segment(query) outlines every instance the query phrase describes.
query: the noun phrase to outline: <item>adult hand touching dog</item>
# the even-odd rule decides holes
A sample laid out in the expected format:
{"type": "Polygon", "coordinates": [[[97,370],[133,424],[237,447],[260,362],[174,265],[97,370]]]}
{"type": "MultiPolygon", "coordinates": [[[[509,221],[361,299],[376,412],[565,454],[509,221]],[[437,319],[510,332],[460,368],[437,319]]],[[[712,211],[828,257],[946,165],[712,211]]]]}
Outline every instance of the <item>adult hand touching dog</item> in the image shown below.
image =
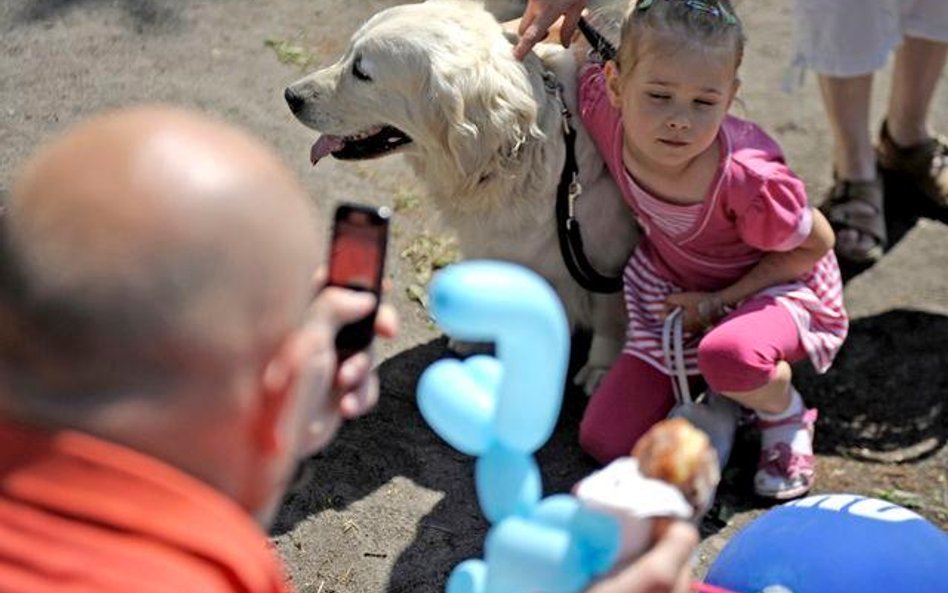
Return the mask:
{"type": "Polygon", "coordinates": [[[564,17],[559,29],[560,41],[564,47],[568,47],[576,31],[578,22],[586,5],[586,0],[528,0],[524,13],[519,22],[518,32],[521,37],[514,49],[514,56],[521,61],[535,45],[547,37],[549,29],[559,18],[564,17]]]}

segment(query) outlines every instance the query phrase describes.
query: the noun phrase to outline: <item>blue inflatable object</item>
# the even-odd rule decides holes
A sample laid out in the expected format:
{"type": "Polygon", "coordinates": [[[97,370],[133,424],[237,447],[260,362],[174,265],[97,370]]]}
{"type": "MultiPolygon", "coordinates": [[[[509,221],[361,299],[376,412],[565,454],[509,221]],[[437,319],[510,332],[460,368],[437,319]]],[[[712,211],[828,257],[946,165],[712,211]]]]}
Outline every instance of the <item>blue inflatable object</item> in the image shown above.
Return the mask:
{"type": "Polygon", "coordinates": [[[710,568],[706,582],[736,593],[780,592],[805,593],[861,593],[865,592],[896,593],[948,593],[948,534],[914,512],[886,501],[847,494],[825,494],[794,501],[773,509],[751,523],[731,539],[710,568]]]}
{"type": "MultiPolygon", "coordinates": [[[[515,452],[532,453],[549,439],[559,413],[568,360],[570,334],[563,308],[549,284],[536,274],[514,264],[486,261],[469,261],[446,268],[437,275],[430,288],[430,307],[435,320],[445,333],[457,339],[495,343],[496,359],[502,368],[502,381],[497,382],[500,372],[496,366],[487,372],[491,376],[484,388],[472,390],[493,407],[491,417],[494,438],[515,452]]],[[[476,409],[452,394],[457,390],[453,380],[466,381],[463,377],[472,373],[483,378],[480,373],[487,364],[481,357],[463,364],[448,361],[433,365],[439,378],[420,386],[421,403],[446,403],[444,399],[451,400],[453,422],[473,412],[478,419],[484,410],[479,404],[476,409]]],[[[438,430],[441,418],[437,417],[432,427],[438,430]]],[[[462,426],[445,427],[464,430],[462,426]]]]}
{"type": "Polygon", "coordinates": [[[448,267],[435,276],[429,292],[432,315],[448,335],[462,340],[495,342],[496,357],[475,356],[463,361],[441,360],[424,371],[418,386],[418,403],[423,416],[436,433],[459,451],[478,457],[475,467],[475,485],[480,506],[492,525],[485,543],[485,558],[466,560],[456,567],[447,582],[447,593],[575,593],[612,566],[619,551],[619,527],[613,518],[584,507],[573,496],[559,495],[543,499],[541,476],[533,455],[551,436],[560,410],[568,363],[570,333],[563,308],[552,288],[537,274],[514,264],[490,261],[468,261],[448,267]]]}

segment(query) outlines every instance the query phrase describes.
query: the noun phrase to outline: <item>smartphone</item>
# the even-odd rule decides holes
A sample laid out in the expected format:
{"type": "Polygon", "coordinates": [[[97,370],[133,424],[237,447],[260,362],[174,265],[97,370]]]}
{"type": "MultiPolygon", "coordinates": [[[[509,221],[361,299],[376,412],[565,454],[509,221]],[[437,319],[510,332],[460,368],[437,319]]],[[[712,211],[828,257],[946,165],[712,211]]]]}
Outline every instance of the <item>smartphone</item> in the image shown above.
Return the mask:
{"type": "MultiPolygon", "coordinates": [[[[373,292],[379,299],[381,295],[391,210],[386,207],[377,207],[354,203],[341,203],[335,210],[329,256],[329,270],[328,285],[359,291],[373,292]]],[[[374,325],[378,305],[366,318],[346,325],[338,333],[334,343],[340,360],[368,347],[374,335],[374,325]]]]}

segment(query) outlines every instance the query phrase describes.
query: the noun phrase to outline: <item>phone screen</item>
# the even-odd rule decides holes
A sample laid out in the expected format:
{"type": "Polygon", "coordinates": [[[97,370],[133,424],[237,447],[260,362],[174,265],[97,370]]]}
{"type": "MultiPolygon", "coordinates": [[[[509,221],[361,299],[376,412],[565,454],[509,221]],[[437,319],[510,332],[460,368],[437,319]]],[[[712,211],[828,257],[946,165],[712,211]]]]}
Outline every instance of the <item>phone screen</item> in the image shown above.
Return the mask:
{"type": "MultiPolygon", "coordinates": [[[[378,208],[356,204],[342,204],[337,208],[334,220],[332,241],[330,246],[329,269],[329,284],[354,290],[367,291],[380,295],[384,269],[390,210],[384,207],[378,208]]],[[[359,321],[344,326],[336,336],[336,348],[340,360],[367,347],[372,340],[375,315],[374,310],[370,315],[359,321]]]]}
{"type": "Polygon", "coordinates": [[[384,255],[385,234],[385,224],[373,220],[373,214],[357,210],[348,210],[341,219],[337,217],[334,228],[334,239],[331,245],[329,283],[333,285],[379,293],[381,288],[381,273],[384,255]]]}

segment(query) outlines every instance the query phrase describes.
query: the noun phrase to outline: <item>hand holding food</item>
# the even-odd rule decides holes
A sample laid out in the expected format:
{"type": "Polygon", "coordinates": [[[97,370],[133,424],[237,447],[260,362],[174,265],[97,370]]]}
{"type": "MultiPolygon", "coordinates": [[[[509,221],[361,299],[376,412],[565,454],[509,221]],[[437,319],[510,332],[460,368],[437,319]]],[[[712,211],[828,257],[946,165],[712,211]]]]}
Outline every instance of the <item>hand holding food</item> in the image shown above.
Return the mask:
{"type": "Polygon", "coordinates": [[[711,507],[715,490],[720,479],[720,472],[717,455],[705,432],[697,428],[685,419],[680,417],[662,421],[649,430],[636,444],[631,455],[638,460],[639,470],[645,477],[661,480],[677,487],[694,509],[694,518],[699,518],[711,507]]]}
{"type": "Polygon", "coordinates": [[[610,514],[619,521],[622,531],[622,539],[619,561],[628,561],[642,554],[655,540],[656,531],[666,527],[669,519],[699,520],[711,505],[720,474],[716,454],[706,434],[683,418],[674,418],[660,422],[650,429],[637,443],[630,457],[621,458],[580,481],[574,489],[575,495],[588,507],[610,514]]]}

